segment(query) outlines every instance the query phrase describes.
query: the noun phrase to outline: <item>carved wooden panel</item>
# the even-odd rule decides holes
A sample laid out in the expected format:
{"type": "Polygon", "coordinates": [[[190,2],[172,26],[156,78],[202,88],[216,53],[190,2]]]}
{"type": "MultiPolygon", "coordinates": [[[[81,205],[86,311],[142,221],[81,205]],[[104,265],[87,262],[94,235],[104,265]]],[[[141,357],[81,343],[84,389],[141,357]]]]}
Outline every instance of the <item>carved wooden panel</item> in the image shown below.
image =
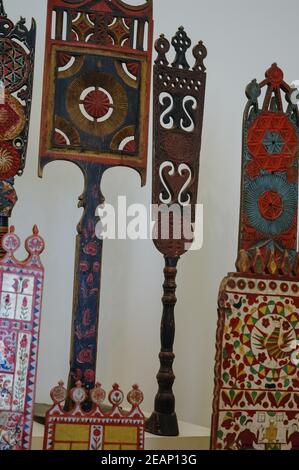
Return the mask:
{"type": "Polygon", "coordinates": [[[140,172],[144,184],[146,175],[149,102],[151,69],[152,33],[152,2],[150,1],[139,7],[132,7],[119,0],[88,0],[79,2],[67,0],[48,0],[48,12],[43,109],[40,148],[40,169],[50,160],[65,159],[78,163],[86,161],[109,165],[124,165],[134,168],[140,172]]]}
{"type": "Polygon", "coordinates": [[[285,102],[284,95],[290,93],[290,87],[285,83],[282,70],[274,63],[266,73],[266,79],[259,84],[255,81],[250,82],[246,90],[248,100],[244,115],[242,166],[242,188],[239,239],[239,255],[237,264],[238,270],[262,273],[276,274],[280,268],[282,274],[290,274],[296,258],[297,238],[298,179],[298,111],[291,103],[285,102]],[[259,98],[265,88],[265,92],[261,108],[259,104],[259,98]]]}
{"type": "Polygon", "coordinates": [[[152,200],[154,207],[153,219],[155,223],[153,235],[155,246],[165,256],[163,307],[161,326],[161,334],[160,369],[157,376],[159,390],[155,399],[155,410],[146,423],[146,430],[154,434],[175,436],[179,433],[177,417],[175,411],[175,399],[172,388],[175,378],[172,367],[175,356],[173,350],[175,331],[174,309],[176,302],[176,277],[178,260],[188,249],[194,238],[193,225],[195,221],[199,171],[206,77],[204,61],[208,53],[201,40],[193,49],[193,65],[191,69],[186,54],[192,44],[183,27],[180,27],[171,42],[175,52],[175,59],[171,65],[167,57],[170,50],[170,43],[162,34],[155,44],[157,55],[154,67],[154,130],[153,143],[154,149],[153,168],[152,200]]]}
{"type": "Polygon", "coordinates": [[[205,46],[200,41],[193,49],[193,55],[196,61],[191,69],[186,57],[187,52],[191,45],[191,41],[181,26],[171,42],[176,52],[175,61],[170,65],[166,56],[171,47],[169,42],[162,34],[154,45],[158,54],[154,65],[154,134],[153,193],[152,200],[154,205],[165,206],[178,205],[178,213],[171,215],[170,224],[170,237],[166,240],[161,233],[160,219],[154,217],[156,224],[157,237],[154,241],[159,251],[165,255],[172,256],[181,256],[185,251],[185,243],[189,241],[184,238],[183,233],[175,239],[173,235],[173,228],[177,223],[181,224],[182,209],[188,207],[192,213],[191,222],[195,220],[195,206],[197,199],[199,168],[199,157],[200,153],[206,78],[205,67],[203,62],[207,54],[205,46]]]}

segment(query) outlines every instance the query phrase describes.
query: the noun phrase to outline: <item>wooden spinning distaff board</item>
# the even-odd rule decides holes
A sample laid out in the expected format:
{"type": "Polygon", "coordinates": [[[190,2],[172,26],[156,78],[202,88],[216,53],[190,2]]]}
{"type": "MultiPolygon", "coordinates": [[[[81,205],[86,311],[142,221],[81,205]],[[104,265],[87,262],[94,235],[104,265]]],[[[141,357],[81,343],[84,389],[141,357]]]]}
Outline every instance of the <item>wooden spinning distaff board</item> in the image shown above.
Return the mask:
{"type": "Polygon", "coordinates": [[[271,450],[299,450],[299,268],[297,248],[298,172],[298,143],[299,127],[298,110],[291,97],[293,91],[285,81],[283,71],[274,63],[266,73],[266,78],[259,84],[255,79],[246,87],[247,103],[244,111],[239,245],[236,265],[238,272],[229,274],[221,284],[218,305],[219,318],[217,332],[217,347],[211,445],[213,449],[243,450],[248,449],[271,450]]]}
{"type": "Polygon", "coordinates": [[[5,256],[0,262],[0,411],[0,450],[30,450],[35,392],[41,305],[44,274],[44,270],[39,257],[44,248],[44,241],[38,234],[38,229],[34,227],[32,235],[26,240],[25,245],[28,255],[27,259],[21,263],[14,256],[15,251],[20,247],[20,240],[11,228],[10,233],[4,236],[2,242],[3,248],[6,252],[5,256]]]}
{"type": "Polygon", "coordinates": [[[141,5],[134,7],[121,0],[48,0],[48,16],[46,38],[44,83],[40,146],[40,174],[47,163],[57,160],[65,160],[75,163],[81,170],[84,176],[84,190],[79,199],[79,207],[83,207],[84,211],[77,229],[74,282],[69,384],[69,390],[79,380],[90,389],[94,387],[97,356],[103,240],[96,236],[96,227],[99,221],[97,209],[105,200],[101,190],[101,183],[104,172],[114,166],[124,166],[134,169],[140,174],[142,183],[146,183],[147,155],[153,26],[152,0],[147,0],[141,5]]]}
{"type": "Polygon", "coordinates": [[[8,232],[9,218],[17,201],[17,195],[14,185],[16,176],[22,176],[25,167],[27,151],[30,115],[31,111],[36,33],[36,22],[32,19],[31,29],[27,29],[25,19],[21,17],[19,21],[14,24],[8,17],[4,8],[3,0],[0,0],[0,258],[5,254],[1,247],[2,236],[8,232]]]}

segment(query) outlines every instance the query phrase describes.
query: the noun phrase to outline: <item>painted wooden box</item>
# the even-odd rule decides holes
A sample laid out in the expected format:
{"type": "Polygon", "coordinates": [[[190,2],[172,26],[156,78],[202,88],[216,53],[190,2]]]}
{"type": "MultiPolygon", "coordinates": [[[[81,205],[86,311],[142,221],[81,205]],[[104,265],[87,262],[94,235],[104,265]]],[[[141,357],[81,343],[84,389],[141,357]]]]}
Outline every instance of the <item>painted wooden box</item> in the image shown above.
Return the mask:
{"type": "Polygon", "coordinates": [[[96,384],[94,388],[89,392],[92,409],[87,412],[83,410],[82,405],[87,399],[88,392],[79,381],[73,389],[68,393],[61,382],[50,392],[54,404],[47,414],[44,441],[44,450],[91,450],[95,451],[106,450],[140,450],[144,448],[144,425],[145,419],[140,407],[143,400],[143,394],[135,384],[128,394],[127,399],[132,408],[128,412],[121,408],[124,399],[124,395],[117,384],[114,384],[108,396],[110,407],[108,411],[103,405],[106,395],[100,384],[96,384]],[[63,404],[68,397],[73,404],[69,411],[63,410],[63,404]]]}
{"type": "Polygon", "coordinates": [[[242,449],[246,448],[265,449],[299,449],[299,295],[299,279],[289,278],[273,280],[272,276],[249,276],[231,273],[224,281],[220,291],[219,308],[218,340],[215,400],[215,413],[213,425],[213,443],[217,449],[242,449]]]}

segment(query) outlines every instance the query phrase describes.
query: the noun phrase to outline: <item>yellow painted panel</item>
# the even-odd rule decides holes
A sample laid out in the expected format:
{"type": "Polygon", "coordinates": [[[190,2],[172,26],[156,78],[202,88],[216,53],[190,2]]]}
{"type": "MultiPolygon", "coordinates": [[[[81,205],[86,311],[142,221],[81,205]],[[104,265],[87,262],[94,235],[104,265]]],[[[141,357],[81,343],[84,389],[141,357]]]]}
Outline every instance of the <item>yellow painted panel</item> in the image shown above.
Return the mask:
{"type": "Polygon", "coordinates": [[[138,433],[137,435],[138,430],[137,427],[125,426],[106,426],[105,429],[105,443],[124,443],[131,444],[129,443],[135,444],[138,440],[138,433]]]}
{"type": "Polygon", "coordinates": [[[53,449],[56,451],[70,450],[70,443],[54,443],[53,449]]]}
{"type": "Polygon", "coordinates": [[[72,443],[71,448],[71,450],[78,450],[76,451],[83,450],[89,450],[89,446],[88,443],[72,443]]]}
{"type": "Polygon", "coordinates": [[[73,424],[75,425],[67,424],[57,424],[55,427],[55,441],[67,441],[71,442],[78,441],[82,441],[89,442],[89,435],[90,425],[83,425],[73,424]]]}
{"type": "Polygon", "coordinates": [[[121,445],[121,449],[124,450],[137,450],[137,448],[138,448],[136,444],[132,445],[126,444],[125,445],[121,445]]]}

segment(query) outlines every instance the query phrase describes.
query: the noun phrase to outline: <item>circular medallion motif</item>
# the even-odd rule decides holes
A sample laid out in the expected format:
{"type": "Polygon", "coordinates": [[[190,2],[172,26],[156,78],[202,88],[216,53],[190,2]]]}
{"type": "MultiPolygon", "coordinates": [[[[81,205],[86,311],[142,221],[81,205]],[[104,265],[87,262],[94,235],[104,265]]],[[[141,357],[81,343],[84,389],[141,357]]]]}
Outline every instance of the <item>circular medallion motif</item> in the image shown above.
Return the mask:
{"type": "Polygon", "coordinates": [[[21,164],[21,158],[19,154],[15,148],[11,144],[5,143],[0,143],[0,180],[5,180],[14,177],[17,173],[20,168],[21,164]]]}
{"type": "Polygon", "coordinates": [[[11,232],[5,235],[4,236],[2,240],[2,245],[5,251],[9,253],[13,253],[14,252],[20,247],[21,243],[19,237],[13,232],[15,231],[11,231],[11,232]]]}
{"type": "Polygon", "coordinates": [[[100,384],[96,384],[94,389],[91,390],[90,395],[92,402],[99,406],[103,403],[106,397],[106,392],[102,388],[100,384]]]}
{"type": "Polygon", "coordinates": [[[295,184],[288,183],[283,177],[276,175],[264,175],[252,180],[247,180],[244,190],[244,208],[249,224],[259,232],[271,237],[278,235],[289,229],[293,222],[297,211],[297,189],[295,184]]]}
{"type": "Polygon", "coordinates": [[[118,385],[114,384],[113,389],[109,394],[109,402],[115,406],[120,406],[124,399],[124,395],[122,391],[120,390],[118,385]]]}
{"type": "Polygon", "coordinates": [[[279,301],[269,300],[259,304],[258,308],[254,307],[245,319],[245,324],[242,341],[245,348],[245,363],[250,366],[254,372],[258,373],[261,378],[272,379],[277,380],[292,375],[297,369],[292,360],[292,356],[297,347],[296,342],[299,337],[299,319],[294,306],[291,302],[287,305],[279,301]]]}
{"type": "Polygon", "coordinates": [[[33,235],[27,239],[25,245],[28,252],[32,255],[40,255],[43,251],[45,247],[45,244],[43,238],[39,236],[39,232],[37,226],[35,225],[33,229],[33,235]]]}
{"type": "Polygon", "coordinates": [[[65,401],[67,397],[67,391],[64,386],[64,384],[63,382],[59,382],[58,386],[55,387],[51,390],[50,395],[54,403],[61,403],[65,401]]]}
{"type": "Polygon", "coordinates": [[[274,220],[278,218],[282,214],[283,208],[283,204],[281,196],[277,192],[270,190],[263,192],[258,201],[258,205],[260,210],[261,215],[268,220],[274,220]]]}
{"type": "Polygon", "coordinates": [[[181,133],[176,134],[174,131],[170,133],[165,133],[162,138],[162,150],[166,153],[167,157],[172,159],[185,161],[187,155],[192,154],[194,147],[194,139],[189,137],[190,136],[185,136],[181,133]]]}
{"type": "Polygon", "coordinates": [[[112,75],[100,72],[94,72],[82,76],[74,80],[69,86],[66,97],[66,106],[69,114],[74,125],[86,132],[93,135],[105,135],[113,132],[115,129],[123,124],[126,118],[128,110],[128,100],[127,95],[124,89],[121,85],[112,75]]]}
{"type": "Polygon", "coordinates": [[[71,399],[77,404],[83,403],[86,399],[87,398],[87,394],[84,388],[82,387],[81,382],[78,382],[75,388],[72,389],[70,393],[71,399]]]}
{"type": "Polygon", "coordinates": [[[98,89],[89,92],[86,96],[83,101],[83,105],[87,113],[94,119],[102,119],[106,117],[113,103],[111,102],[108,94],[104,90],[98,89]]]}
{"type": "Polygon", "coordinates": [[[128,403],[129,403],[133,406],[138,406],[143,402],[144,398],[143,392],[139,389],[138,385],[134,385],[132,390],[129,392],[127,397],[128,403]]]}
{"type": "Polygon", "coordinates": [[[259,320],[254,327],[251,334],[251,348],[257,360],[268,368],[279,369],[284,366],[289,362],[290,356],[294,349],[294,345],[296,341],[296,334],[291,324],[283,317],[276,315],[268,315],[268,316],[259,320]]]}

